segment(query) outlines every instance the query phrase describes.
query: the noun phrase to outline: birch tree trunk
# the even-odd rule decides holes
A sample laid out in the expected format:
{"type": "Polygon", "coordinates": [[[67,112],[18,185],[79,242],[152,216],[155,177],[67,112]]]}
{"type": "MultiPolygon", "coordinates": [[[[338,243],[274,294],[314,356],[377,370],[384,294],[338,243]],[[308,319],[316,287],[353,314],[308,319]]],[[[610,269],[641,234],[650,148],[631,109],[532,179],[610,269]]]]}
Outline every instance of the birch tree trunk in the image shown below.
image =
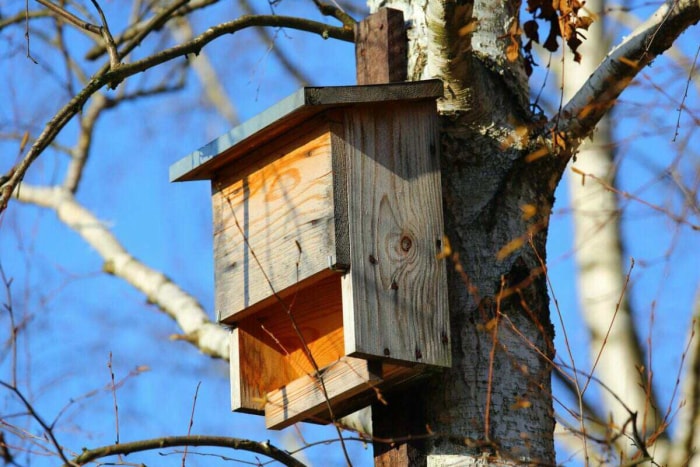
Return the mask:
{"type": "Polygon", "coordinates": [[[528,84],[521,59],[509,61],[506,56],[508,25],[518,24],[518,2],[510,2],[504,7],[493,8],[490,2],[458,5],[454,2],[418,1],[398,2],[372,2],[372,9],[384,5],[403,10],[409,25],[409,79],[441,78],[445,84],[445,98],[438,104],[441,115],[443,186],[446,232],[451,246],[448,267],[453,357],[453,368],[430,383],[430,388],[418,390],[425,401],[425,418],[428,429],[437,435],[423,448],[429,465],[481,463],[486,459],[518,463],[550,463],[554,461],[553,430],[549,359],[552,355],[552,329],[548,314],[548,298],[543,270],[547,225],[555,180],[548,179],[538,162],[526,163],[524,149],[517,135],[528,123],[528,84]]]}
{"type": "MultiPolygon", "coordinates": [[[[403,10],[409,29],[409,80],[440,78],[445,84],[445,98],[440,102],[443,185],[446,233],[451,245],[448,258],[453,367],[408,399],[399,397],[393,402],[425,422],[430,438],[404,453],[403,462],[448,465],[539,463],[555,463],[553,436],[554,421],[550,380],[554,350],[545,273],[545,246],[554,190],[568,162],[584,138],[590,134],[634,76],[656,56],[671,45],[681,24],[697,23],[700,8],[696,2],[668,2],[605,57],[601,64],[576,74],[583,79],[570,81],[570,99],[559,114],[547,122],[529,108],[528,85],[522,56],[519,52],[519,2],[462,2],[415,0],[369,1],[371,10],[386,6],[403,10]],[[423,400],[419,411],[415,399],[423,400]]],[[[629,312],[624,308],[613,331],[621,340],[611,361],[628,357],[631,370],[641,358],[629,312]]],[[[605,294],[621,296],[620,250],[613,247],[611,257],[596,257],[594,263],[614,273],[605,294]]],[[[643,391],[621,387],[637,411],[650,408],[643,391]]],[[[603,242],[615,241],[617,225],[613,222],[603,242]]],[[[631,414],[617,411],[613,415],[620,425],[631,414]]],[[[609,162],[601,169],[597,158],[592,160],[593,170],[609,171],[609,162]]],[[[592,333],[601,320],[596,315],[589,318],[592,333]]],[[[560,25],[577,20],[576,14],[560,19],[560,25]]],[[[609,132],[604,126],[602,138],[609,132]]]]}

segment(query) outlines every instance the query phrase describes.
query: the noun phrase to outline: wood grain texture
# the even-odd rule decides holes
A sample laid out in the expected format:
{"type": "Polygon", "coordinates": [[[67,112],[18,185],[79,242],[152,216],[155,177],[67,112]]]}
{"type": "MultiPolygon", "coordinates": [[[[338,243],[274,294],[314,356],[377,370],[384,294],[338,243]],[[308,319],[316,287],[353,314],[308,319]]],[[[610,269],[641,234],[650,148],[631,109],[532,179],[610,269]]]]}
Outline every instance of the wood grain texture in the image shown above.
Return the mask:
{"type": "Polygon", "coordinates": [[[231,346],[232,404],[234,410],[262,413],[267,393],[278,389],[298,378],[314,373],[315,369],[305,352],[302,339],[320,369],[344,356],[342,316],[339,277],[335,274],[331,274],[307,287],[298,289],[292,288],[283,299],[283,303],[275,302],[238,323],[231,346]],[[296,329],[291,322],[293,318],[296,329]]]}
{"type": "Polygon", "coordinates": [[[244,329],[236,328],[231,333],[230,349],[231,410],[249,413],[261,413],[264,409],[267,390],[271,387],[281,387],[289,381],[297,377],[297,373],[284,360],[284,355],[269,345],[253,336],[244,329]]]}
{"type": "Polygon", "coordinates": [[[351,398],[362,392],[371,391],[373,386],[381,382],[381,375],[373,373],[370,368],[370,364],[366,360],[347,357],[342,358],[322,369],[321,374],[325,388],[325,394],[318,378],[311,375],[305,376],[292,382],[282,389],[269,393],[265,407],[266,427],[273,429],[280,429],[302,420],[317,418],[327,419],[327,407],[326,396],[333,407],[337,406],[343,401],[351,398]]]}
{"type": "Polygon", "coordinates": [[[351,248],[351,264],[350,277],[343,280],[344,320],[346,328],[352,326],[352,331],[346,332],[346,350],[348,355],[383,358],[408,363],[421,363],[440,366],[450,366],[449,327],[445,267],[437,258],[443,233],[442,203],[435,107],[435,102],[403,102],[368,108],[356,108],[346,113],[345,135],[348,170],[348,214],[351,248]]]}
{"type": "Polygon", "coordinates": [[[333,182],[331,155],[331,138],[328,127],[318,127],[278,148],[261,148],[261,158],[250,158],[255,162],[224,173],[214,181],[213,205],[214,209],[214,245],[216,292],[216,309],[221,321],[232,322],[243,318],[238,313],[265,299],[329,268],[329,257],[336,259],[333,182]]]}
{"type": "Polygon", "coordinates": [[[355,31],[357,81],[358,85],[369,84],[381,84],[406,80],[407,70],[407,39],[402,11],[388,8],[383,8],[356,24],[355,31]]]}

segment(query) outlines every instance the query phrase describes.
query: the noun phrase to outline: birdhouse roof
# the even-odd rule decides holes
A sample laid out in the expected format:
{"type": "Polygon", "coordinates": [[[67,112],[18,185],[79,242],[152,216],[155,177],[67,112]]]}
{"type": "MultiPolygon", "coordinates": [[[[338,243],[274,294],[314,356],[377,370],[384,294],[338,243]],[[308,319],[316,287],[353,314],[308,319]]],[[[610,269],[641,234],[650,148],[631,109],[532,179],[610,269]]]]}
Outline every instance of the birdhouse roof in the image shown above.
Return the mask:
{"type": "Polygon", "coordinates": [[[443,84],[439,79],[426,81],[408,82],[374,85],[325,87],[304,87],[256,116],[241,124],[170,166],[170,181],[182,181],[211,179],[216,170],[231,161],[238,158],[266,141],[280,135],[321,112],[333,108],[400,101],[435,99],[443,95],[443,84]]]}

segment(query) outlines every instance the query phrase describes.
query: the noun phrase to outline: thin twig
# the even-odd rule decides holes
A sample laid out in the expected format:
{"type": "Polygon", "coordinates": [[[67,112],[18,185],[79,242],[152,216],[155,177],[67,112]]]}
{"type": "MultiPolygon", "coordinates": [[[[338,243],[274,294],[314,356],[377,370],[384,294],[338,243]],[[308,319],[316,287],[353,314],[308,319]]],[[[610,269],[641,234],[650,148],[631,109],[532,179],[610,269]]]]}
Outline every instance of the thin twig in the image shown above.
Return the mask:
{"type": "Polygon", "coordinates": [[[108,367],[110,373],[111,381],[111,385],[110,387],[113,398],[114,409],[115,413],[115,427],[116,439],[115,444],[119,444],[120,440],[119,419],[119,412],[116,391],[115,377],[114,375],[112,363],[112,353],[110,350],[109,354],[108,367]]]}
{"type": "Polygon", "coordinates": [[[492,345],[489,354],[489,366],[488,370],[484,420],[484,437],[487,441],[491,439],[490,417],[491,413],[491,402],[493,387],[494,370],[495,360],[495,354],[499,339],[498,334],[501,315],[501,308],[502,293],[505,288],[505,277],[502,275],[499,293],[496,295],[496,303],[495,316],[491,317],[484,325],[487,331],[492,327],[492,345]]]}
{"type": "MultiPolygon", "coordinates": [[[[194,395],[191,413],[187,433],[188,438],[190,436],[194,421],[194,417],[199,388],[201,385],[201,381],[199,381],[196,387],[195,393],[194,395]]],[[[182,467],[185,467],[186,463],[186,459],[189,445],[185,445],[182,458],[182,467]]]]}
{"type": "MultiPolygon", "coordinates": [[[[580,416],[580,421],[581,431],[585,433],[584,414],[584,405],[583,392],[580,387],[578,378],[576,374],[576,365],[569,339],[567,331],[551,279],[548,273],[546,262],[540,253],[535,247],[533,240],[529,238],[529,245],[536,256],[542,270],[555,306],[562,330],[566,349],[574,372],[573,378],[571,378],[571,382],[574,388],[577,399],[580,416]]],[[[586,436],[583,436],[584,457],[587,464],[589,460],[588,445],[586,436]]]]}
{"type": "MultiPolygon", "coordinates": [[[[306,86],[312,84],[312,79],[305,74],[300,68],[299,66],[295,65],[285,53],[278,47],[275,44],[274,38],[263,28],[255,28],[256,31],[261,39],[272,53],[274,54],[282,66],[298,81],[301,86],[306,86]]],[[[239,4],[246,14],[255,14],[249,0],[239,0],[239,4]]]]}
{"type": "Polygon", "coordinates": [[[25,29],[26,51],[26,57],[30,59],[35,65],[39,63],[31,56],[30,49],[30,45],[29,22],[29,8],[28,4],[29,0],[25,0],[25,13],[24,17],[25,25],[25,29]]]}
{"type": "Polygon", "coordinates": [[[0,265],[0,277],[5,288],[6,300],[4,307],[9,314],[11,330],[10,331],[10,342],[12,357],[11,367],[12,379],[12,385],[17,386],[17,327],[15,322],[13,304],[11,287],[13,280],[7,277],[1,263],[0,265]]]}
{"type": "MultiPolygon", "coordinates": [[[[612,318],[600,349],[599,349],[591,369],[590,374],[593,375],[601,357],[603,351],[610,335],[614,323],[628,287],[630,280],[631,273],[635,263],[633,257],[630,260],[630,266],[626,275],[623,288],[620,293],[620,296],[616,305],[612,318]]],[[[586,380],[582,392],[584,395],[591,380],[590,375],[586,380]]]]}
{"type": "Polygon", "coordinates": [[[117,50],[115,42],[109,29],[107,21],[103,11],[96,0],[91,0],[98,12],[102,25],[100,29],[100,33],[105,43],[110,59],[110,63],[111,69],[115,69],[121,65],[119,54],[117,50]]]}
{"type": "Polygon", "coordinates": [[[691,68],[689,72],[687,81],[683,96],[680,104],[677,109],[678,115],[674,136],[671,142],[675,142],[679,134],[680,124],[681,117],[683,108],[688,95],[688,91],[691,83],[698,58],[700,54],[700,44],[696,51],[696,52],[691,68]]]}
{"type": "Polygon", "coordinates": [[[99,36],[103,36],[100,27],[82,19],[74,15],[63,8],[47,0],[35,0],[39,3],[54,13],[59,17],[77,28],[99,36]]]}
{"type": "Polygon", "coordinates": [[[74,464],[70,461],[69,461],[64,452],[62,447],[56,438],[53,432],[53,427],[48,425],[38,413],[33,406],[16,386],[0,380],[0,384],[15,394],[20,400],[28,411],[31,416],[44,430],[53,445],[56,449],[59,456],[66,466],[73,466],[74,464]]]}
{"type": "MultiPolygon", "coordinates": [[[[234,33],[246,28],[258,26],[285,27],[321,34],[325,38],[329,37],[352,42],[354,38],[353,32],[318,22],[295,17],[267,15],[245,16],[210,28],[190,41],[170,48],[133,63],[124,64],[115,70],[104,68],[97,72],[83,89],[60,110],[51,119],[22,160],[11,169],[12,175],[8,175],[9,179],[0,186],[0,212],[4,211],[14,191],[31,165],[81,109],[87,100],[106,85],[113,87],[128,77],[140,73],[177,58],[196,53],[208,44],[221,36],[234,33]]],[[[126,54],[140,43],[141,37],[138,37],[121,51],[126,54]]]]}

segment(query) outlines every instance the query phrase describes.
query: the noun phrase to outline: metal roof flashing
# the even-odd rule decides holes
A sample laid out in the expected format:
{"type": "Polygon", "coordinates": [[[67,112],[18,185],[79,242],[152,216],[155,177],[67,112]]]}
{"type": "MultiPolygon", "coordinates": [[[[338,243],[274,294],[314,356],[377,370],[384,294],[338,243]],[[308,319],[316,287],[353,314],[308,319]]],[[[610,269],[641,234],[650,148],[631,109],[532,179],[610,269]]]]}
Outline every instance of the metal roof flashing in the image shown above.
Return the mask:
{"type": "Polygon", "coordinates": [[[354,105],[369,105],[377,103],[405,100],[415,100],[436,99],[443,96],[443,83],[439,80],[394,83],[377,85],[320,87],[304,87],[261,113],[239,125],[173,164],[169,167],[169,177],[171,182],[211,179],[212,175],[216,169],[226,162],[221,156],[264,132],[271,132],[275,128],[279,129],[289,124],[291,119],[306,120],[327,109],[354,105]]]}

